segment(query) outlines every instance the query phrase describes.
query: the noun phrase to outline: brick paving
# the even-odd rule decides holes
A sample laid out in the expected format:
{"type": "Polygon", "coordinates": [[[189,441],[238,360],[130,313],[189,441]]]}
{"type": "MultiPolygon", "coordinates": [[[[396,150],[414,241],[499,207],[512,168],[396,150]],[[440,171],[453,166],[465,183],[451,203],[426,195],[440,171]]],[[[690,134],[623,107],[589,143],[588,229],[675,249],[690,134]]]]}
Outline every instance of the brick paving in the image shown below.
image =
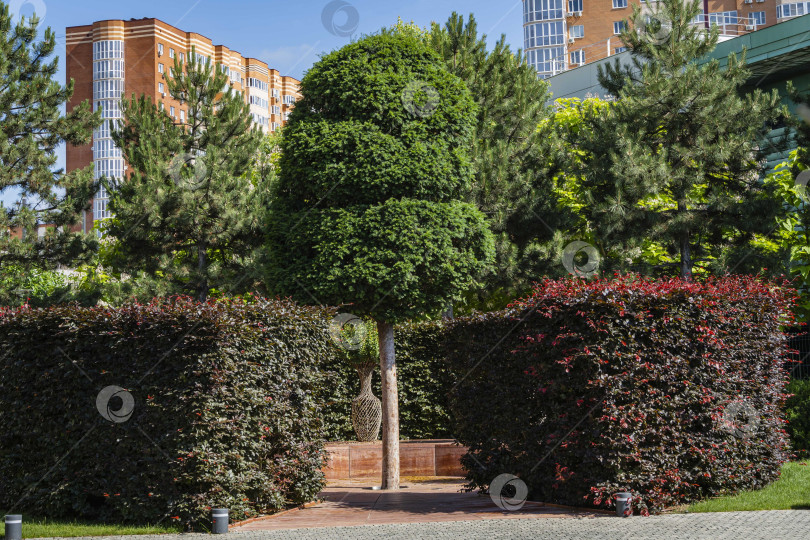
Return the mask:
{"type": "MultiPolygon", "coordinates": [[[[458,539],[587,539],[592,540],[653,539],[810,540],[810,510],[795,510],[661,515],[646,517],[619,518],[612,515],[529,503],[517,512],[503,512],[492,503],[489,497],[471,493],[459,493],[459,483],[411,483],[399,492],[372,491],[355,482],[330,485],[322,494],[324,501],[311,507],[253,521],[240,527],[232,527],[227,539],[236,540],[308,540],[313,539],[358,540],[383,538],[404,539],[441,538],[458,539]]],[[[211,540],[208,534],[174,534],[115,537],[120,540],[211,540]]],[[[97,537],[85,540],[101,540],[97,537]]]]}
{"type": "Polygon", "coordinates": [[[587,511],[575,511],[528,502],[520,511],[514,512],[503,511],[494,504],[489,496],[460,492],[462,484],[457,478],[446,482],[403,482],[401,490],[392,492],[370,490],[373,481],[333,481],[321,494],[322,502],[313,506],[254,521],[232,530],[241,531],[292,529],[312,527],[430,522],[473,521],[496,519],[518,519],[523,518],[591,516],[600,514],[587,511]]]}

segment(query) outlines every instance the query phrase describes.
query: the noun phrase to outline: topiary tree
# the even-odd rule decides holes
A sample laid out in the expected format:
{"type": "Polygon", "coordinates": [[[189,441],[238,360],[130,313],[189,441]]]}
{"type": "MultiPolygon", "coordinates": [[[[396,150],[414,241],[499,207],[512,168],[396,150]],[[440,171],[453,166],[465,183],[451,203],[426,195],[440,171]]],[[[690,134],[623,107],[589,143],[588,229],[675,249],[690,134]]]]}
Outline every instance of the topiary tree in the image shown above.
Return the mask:
{"type": "Polygon", "coordinates": [[[353,312],[375,319],[378,330],[381,368],[383,416],[383,489],[399,488],[399,438],[394,326],[397,322],[440,312],[450,302],[458,300],[492,258],[494,241],[481,211],[460,199],[469,187],[471,171],[468,155],[476,107],[464,82],[446,71],[439,57],[414,35],[372,35],[323,57],[302,80],[303,99],[297,104],[283,135],[280,179],[272,198],[267,246],[269,287],[277,293],[288,294],[302,301],[339,305],[351,303],[353,312]]]}

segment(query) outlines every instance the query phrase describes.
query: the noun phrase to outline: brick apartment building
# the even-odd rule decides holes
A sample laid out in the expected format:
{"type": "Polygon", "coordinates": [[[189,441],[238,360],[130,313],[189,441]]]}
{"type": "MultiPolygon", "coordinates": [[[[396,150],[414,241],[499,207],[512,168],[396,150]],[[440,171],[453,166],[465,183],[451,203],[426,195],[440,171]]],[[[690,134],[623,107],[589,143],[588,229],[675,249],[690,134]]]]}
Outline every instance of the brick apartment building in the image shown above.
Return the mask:
{"type": "MultiPolygon", "coordinates": [[[[115,147],[111,137],[111,122],[121,119],[120,99],[143,94],[150,97],[181,124],[186,118],[188,108],[168,95],[165,79],[171,76],[170,72],[176,58],[183,64],[191,60],[193,46],[197,55],[210,60],[228,74],[231,87],[242,94],[250,109],[255,124],[267,132],[275,131],[284,124],[296,100],[300,98],[299,81],[291,77],[283,76],[260,60],[245,57],[196,33],[183,31],[155,18],[99,21],[89,25],[66,28],[67,78],[75,80],[75,92],[67,107],[68,111],[85,100],[90,100],[94,110],[102,109],[105,123],[94,131],[92,144],[83,146],[67,146],[66,163],[68,171],[94,164],[96,177],[125,177],[126,166],[120,150],[115,147]]],[[[80,229],[89,232],[95,220],[109,217],[108,194],[102,190],[93,201],[92,213],[85,212],[80,229]]]]}
{"type": "MultiPolygon", "coordinates": [[[[650,10],[646,0],[523,0],[524,47],[529,64],[536,68],[541,78],[546,78],[566,70],[624,51],[624,46],[618,35],[622,28],[622,21],[631,18],[633,4],[641,4],[643,9],[650,10]]],[[[727,39],[772,25],[810,12],[810,2],[795,2],[779,0],[704,0],[702,13],[695,19],[694,24],[704,26],[709,24],[718,26],[722,40],[727,39]]]]}

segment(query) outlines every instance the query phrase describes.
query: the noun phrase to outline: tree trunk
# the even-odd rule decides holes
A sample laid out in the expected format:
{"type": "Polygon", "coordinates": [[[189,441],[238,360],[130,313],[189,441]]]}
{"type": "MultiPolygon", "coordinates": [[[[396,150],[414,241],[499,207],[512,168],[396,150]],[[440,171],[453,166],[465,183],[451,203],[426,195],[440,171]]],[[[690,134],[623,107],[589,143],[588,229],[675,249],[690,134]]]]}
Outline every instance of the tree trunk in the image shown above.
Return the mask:
{"type": "Polygon", "coordinates": [[[198,265],[199,279],[200,279],[198,287],[198,300],[204,303],[207,299],[208,286],[207,279],[204,277],[207,263],[207,250],[204,244],[197,245],[198,255],[198,265]]]}
{"type": "MultiPolygon", "coordinates": [[[[692,270],[693,263],[691,257],[690,237],[688,232],[684,232],[681,237],[680,246],[681,265],[680,266],[680,277],[685,280],[692,281],[693,277],[692,270]]],[[[687,209],[685,201],[678,201],[678,209],[679,213],[686,212],[687,209]]]]}
{"type": "Polygon", "coordinates": [[[397,378],[395,356],[394,329],[392,324],[377,320],[380,357],[381,375],[382,428],[382,481],[381,488],[385,490],[399,490],[400,471],[399,460],[399,424],[397,378]]]}

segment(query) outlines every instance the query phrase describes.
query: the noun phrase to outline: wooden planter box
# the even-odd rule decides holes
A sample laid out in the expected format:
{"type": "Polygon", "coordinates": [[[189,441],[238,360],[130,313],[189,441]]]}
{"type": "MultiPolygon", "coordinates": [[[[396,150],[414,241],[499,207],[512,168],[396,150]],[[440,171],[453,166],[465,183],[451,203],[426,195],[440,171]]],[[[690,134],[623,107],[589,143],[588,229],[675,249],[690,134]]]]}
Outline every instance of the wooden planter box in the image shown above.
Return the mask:
{"type": "MultiPolygon", "coordinates": [[[[461,466],[460,459],[468,450],[451,440],[410,440],[400,442],[400,475],[405,476],[464,476],[465,472],[461,466]]],[[[329,457],[324,472],[327,480],[381,477],[382,446],[380,441],[366,443],[350,442],[327,443],[326,448],[329,457]]]]}

